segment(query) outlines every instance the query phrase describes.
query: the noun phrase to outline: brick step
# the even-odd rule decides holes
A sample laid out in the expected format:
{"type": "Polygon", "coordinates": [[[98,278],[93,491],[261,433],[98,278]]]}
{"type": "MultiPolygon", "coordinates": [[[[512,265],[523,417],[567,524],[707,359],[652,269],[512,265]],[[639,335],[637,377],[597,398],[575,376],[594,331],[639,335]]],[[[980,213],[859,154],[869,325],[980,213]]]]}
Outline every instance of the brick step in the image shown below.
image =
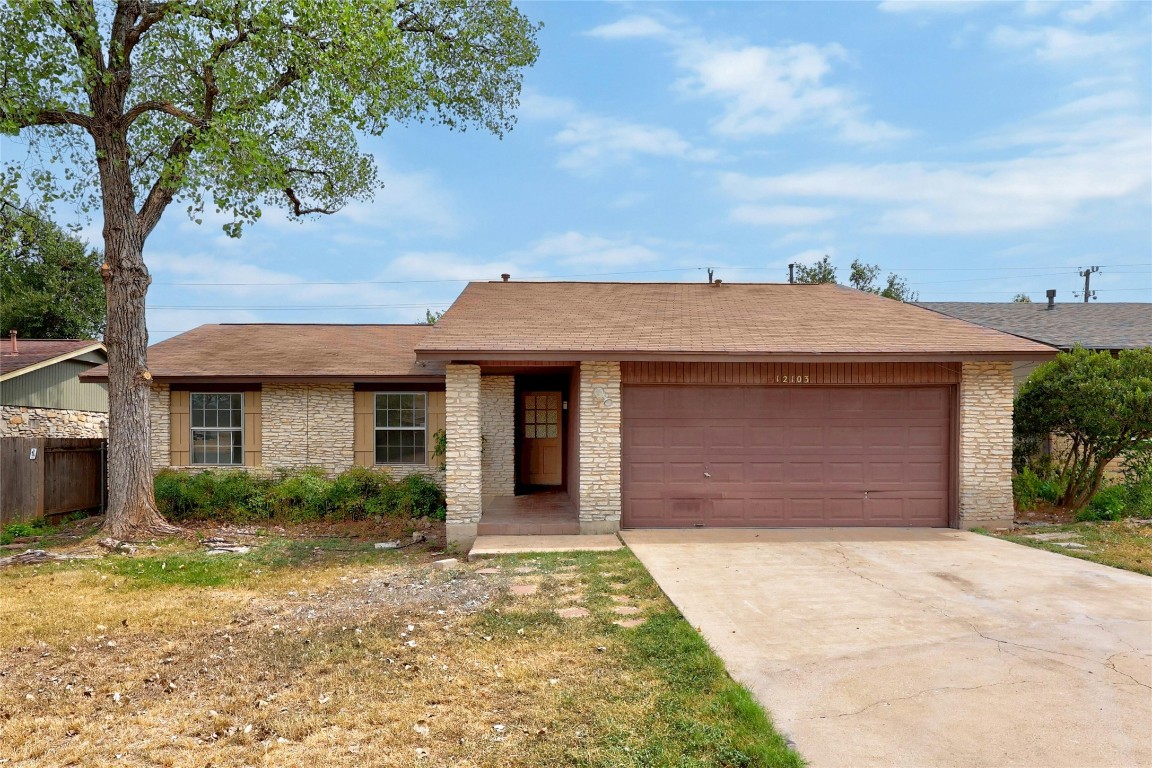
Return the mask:
{"type": "Polygon", "coordinates": [[[547,522],[525,521],[515,521],[486,522],[482,520],[477,526],[477,535],[484,536],[529,535],[566,535],[579,534],[580,529],[578,520],[571,520],[547,522]]]}

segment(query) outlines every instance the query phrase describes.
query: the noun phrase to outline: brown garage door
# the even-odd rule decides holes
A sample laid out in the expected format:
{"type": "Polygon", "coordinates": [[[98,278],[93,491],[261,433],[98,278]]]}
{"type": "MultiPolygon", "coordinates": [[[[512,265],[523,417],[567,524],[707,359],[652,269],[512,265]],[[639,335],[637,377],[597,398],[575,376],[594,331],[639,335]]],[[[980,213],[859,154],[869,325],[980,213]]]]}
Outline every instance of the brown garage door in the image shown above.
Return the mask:
{"type": "Polygon", "coordinates": [[[949,521],[950,396],[948,387],[747,387],[671,385],[667,386],[625,386],[623,402],[623,524],[627,527],[662,527],[947,526],[949,521]]]}

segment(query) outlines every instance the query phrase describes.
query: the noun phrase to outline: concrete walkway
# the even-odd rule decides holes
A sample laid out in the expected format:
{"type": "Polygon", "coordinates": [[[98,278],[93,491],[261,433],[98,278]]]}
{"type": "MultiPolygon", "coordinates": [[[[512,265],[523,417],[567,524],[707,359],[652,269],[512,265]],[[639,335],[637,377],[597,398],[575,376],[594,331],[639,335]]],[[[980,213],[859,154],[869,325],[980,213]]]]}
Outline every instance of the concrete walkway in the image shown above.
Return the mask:
{"type": "Polygon", "coordinates": [[[609,551],[621,549],[623,545],[617,535],[608,534],[604,535],[498,535],[478,536],[468,554],[469,559],[477,557],[538,552],[594,551],[609,551]]]}
{"type": "Polygon", "coordinates": [[[622,536],[668,595],[723,658],[733,676],[751,689],[813,768],[884,766],[1078,768],[1152,766],[1152,578],[970,533],[948,530],[821,529],[817,530],[752,530],[628,531],[622,536]]]}

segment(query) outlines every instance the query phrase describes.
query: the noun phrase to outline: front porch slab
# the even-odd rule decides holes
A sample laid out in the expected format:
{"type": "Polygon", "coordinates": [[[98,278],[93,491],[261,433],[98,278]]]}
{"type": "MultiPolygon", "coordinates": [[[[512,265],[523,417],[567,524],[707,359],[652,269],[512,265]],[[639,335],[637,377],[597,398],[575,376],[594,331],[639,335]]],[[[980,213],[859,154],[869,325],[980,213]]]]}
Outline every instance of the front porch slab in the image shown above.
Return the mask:
{"type": "Polygon", "coordinates": [[[486,499],[483,506],[483,512],[476,531],[479,536],[550,536],[576,534],[581,532],[579,516],[567,493],[559,490],[516,496],[503,496],[486,499]]]}
{"type": "Polygon", "coordinates": [[[616,535],[505,535],[486,536],[482,535],[476,539],[468,555],[469,560],[478,557],[541,552],[594,551],[611,551],[620,549],[624,546],[616,535]]]}

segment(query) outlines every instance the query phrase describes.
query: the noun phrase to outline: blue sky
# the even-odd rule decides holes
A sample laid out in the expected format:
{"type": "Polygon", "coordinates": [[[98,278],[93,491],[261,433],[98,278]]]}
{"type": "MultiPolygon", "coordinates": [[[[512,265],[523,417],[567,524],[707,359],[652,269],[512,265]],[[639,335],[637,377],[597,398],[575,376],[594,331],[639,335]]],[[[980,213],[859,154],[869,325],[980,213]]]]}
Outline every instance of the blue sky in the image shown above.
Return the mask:
{"type": "Polygon", "coordinates": [[[223,236],[220,217],[196,226],[174,205],[146,247],[155,282],[148,301],[153,341],[207,322],[408,322],[449,304],[467,280],[497,277],[704,281],[707,266],[727,281],[786,281],[788,263],[830,255],[844,277],[854,257],[902,274],[925,300],[1010,300],[1017,291],[1043,302],[1045,289],[1057,288],[1062,302],[1082,288],[1079,267],[1102,265],[1092,282],[1100,301],[1152,301],[1152,3],[553,3],[527,2],[520,8],[543,25],[539,64],[527,73],[517,128],[501,140],[477,130],[461,134],[430,126],[398,127],[364,144],[376,155],[386,187],[371,203],[355,204],[337,215],[299,224],[272,210],[239,241],[223,236]]]}

